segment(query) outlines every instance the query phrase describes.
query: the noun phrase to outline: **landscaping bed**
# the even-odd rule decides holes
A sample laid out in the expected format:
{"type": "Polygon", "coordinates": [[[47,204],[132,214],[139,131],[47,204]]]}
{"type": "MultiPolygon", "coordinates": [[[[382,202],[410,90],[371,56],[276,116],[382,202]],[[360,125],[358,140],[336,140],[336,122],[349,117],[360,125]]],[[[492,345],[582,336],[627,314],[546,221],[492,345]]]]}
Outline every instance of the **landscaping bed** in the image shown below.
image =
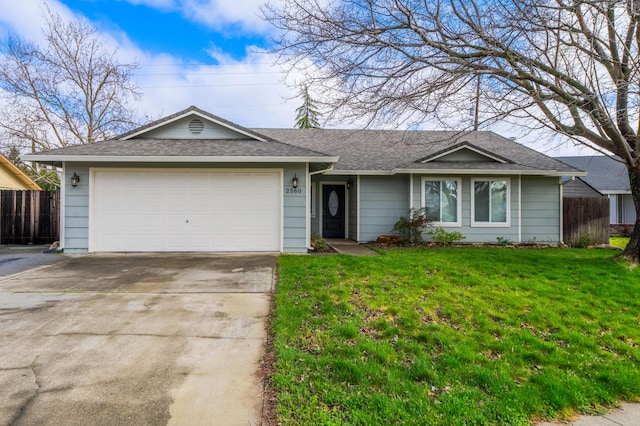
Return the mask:
{"type": "Polygon", "coordinates": [[[270,423],[316,425],[339,424],[367,425],[376,424],[529,424],[533,421],[567,418],[578,412],[595,412],[620,400],[637,400],[640,396],[640,297],[640,271],[613,261],[611,251],[555,248],[510,250],[497,247],[394,249],[374,258],[341,256],[319,257],[280,256],[279,280],[271,326],[269,382],[270,423]]]}

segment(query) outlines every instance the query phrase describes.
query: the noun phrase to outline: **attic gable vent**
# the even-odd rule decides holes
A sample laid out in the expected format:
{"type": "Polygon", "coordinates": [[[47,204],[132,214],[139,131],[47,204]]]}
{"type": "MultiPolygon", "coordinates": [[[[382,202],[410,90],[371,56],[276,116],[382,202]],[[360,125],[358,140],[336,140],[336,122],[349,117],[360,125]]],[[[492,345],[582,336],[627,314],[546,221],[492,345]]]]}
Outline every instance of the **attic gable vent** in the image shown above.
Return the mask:
{"type": "Polygon", "coordinates": [[[193,134],[199,134],[203,131],[204,127],[204,124],[202,120],[195,118],[197,119],[192,119],[189,123],[188,127],[190,132],[193,134]]]}

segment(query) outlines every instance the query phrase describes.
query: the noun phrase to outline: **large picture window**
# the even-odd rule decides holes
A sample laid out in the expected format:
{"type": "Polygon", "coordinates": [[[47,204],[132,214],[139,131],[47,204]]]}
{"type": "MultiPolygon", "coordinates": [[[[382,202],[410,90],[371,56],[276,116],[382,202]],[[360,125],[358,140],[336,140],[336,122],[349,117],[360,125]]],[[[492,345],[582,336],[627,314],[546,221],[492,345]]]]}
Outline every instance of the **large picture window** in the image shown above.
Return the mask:
{"type": "Polygon", "coordinates": [[[510,181],[507,179],[472,179],[472,225],[477,225],[488,226],[492,225],[497,226],[505,226],[509,224],[510,220],[509,208],[510,192],[510,181]]]}
{"type": "Polygon", "coordinates": [[[439,178],[423,178],[422,207],[426,208],[427,219],[438,225],[461,226],[461,208],[460,199],[461,183],[460,179],[454,178],[443,179],[439,178]]]}

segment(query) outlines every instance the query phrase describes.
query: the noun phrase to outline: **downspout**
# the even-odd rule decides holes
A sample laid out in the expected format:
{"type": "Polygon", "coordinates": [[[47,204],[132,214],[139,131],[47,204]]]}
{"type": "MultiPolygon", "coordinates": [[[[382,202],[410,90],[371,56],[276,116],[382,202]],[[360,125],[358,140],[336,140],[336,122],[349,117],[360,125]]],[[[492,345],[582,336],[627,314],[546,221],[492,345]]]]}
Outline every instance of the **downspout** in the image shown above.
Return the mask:
{"type": "Polygon", "coordinates": [[[357,183],[356,200],[357,204],[356,208],[357,222],[357,233],[356,238],[358,243],[359,243],[361,239],[360,234],[361,224],[360,205],[361,207],[360,196],[361,192],[360,179],[360,175],[357,175],[357,183]]]}
{"type": "Polygon", "coordinates": [[[518,180],[518,242],[522,244],[522,191],[521,187],[522,175],[519,175],[518,180]]]}
{"type": "Polygon", "coordinates": [[[60,197],[59,204],[60,208],[59,227],[60,238],[59,242],[61,250],[64,250],[65,246],[65,207],[66,187],[67,177],[66,173],[67,171],[66,162],[62,162],[62,166],[63,170],[62,173],[62,178],[60,184],[60,197]]]}
{"type": "Polygon", "coordinates": [[[409,210],[412,211],[414,206],[413,199],[413,190],[414,178],[414,174],[412,173],[410,174],[409,189],[409,210]]]}
{"type": "Polygon", "coordinates": [[[560,196],[559,205],[559,218],[560,216],[559,225],[559,240],[560,244],[564,244],[563,237],[563,223],[564,219],[563,218],[563,191],[562,178],[559,178],[559,198],[560,196]]]}
{"type": "Polygon", "coordinates": [[[310,207],[312,202],[311,197],[311,175],[309,169],[309,164],[307,161],[306,166],[306,193],[305,198],[307,201],[306,212],[305,217],[306,215],[306,233],[305,242],[307,249],[311,249],[310,242],[311,222],[310,211],[310,207]]]}

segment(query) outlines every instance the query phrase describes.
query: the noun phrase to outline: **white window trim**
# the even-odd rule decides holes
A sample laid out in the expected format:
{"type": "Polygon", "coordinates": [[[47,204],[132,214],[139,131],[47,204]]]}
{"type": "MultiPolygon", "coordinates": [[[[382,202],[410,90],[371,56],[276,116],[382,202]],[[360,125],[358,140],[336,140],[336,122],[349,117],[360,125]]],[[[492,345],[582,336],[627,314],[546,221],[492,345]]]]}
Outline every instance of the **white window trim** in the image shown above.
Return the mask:
{"type": "Polygon", "coordinates": [[[471,197],[471,209],[470,213],[471,219],[471,227],[511,227],[511,179],[504,177],[487,177],[485,178],[472,178],[471,181],[470,193],[471,197]],[[475,221],[475,182],[485,182],[487,181],[506,181],[507,188],[506,207],[506,222],[483,222],[475,221]]]}
{"type": "MultiPolygon", "coordinates": [[[[317,182],[311,182],[309,186],[310,190],[310,217],[312,218],[316,218],[317,204],[317,199],[318,195],[317,190],[317,182]]],[[[311,178],[309,175],[309,182],[311,178]]]]}
{"type": "MultiPolygon", "coordinates": [[[[425,207],[426,200],[425,199],[425,181],[437,181],[441,182],[444,180],[452,180],[457,182],[457,222],[433,222],[433,225],[437,226],[448,227],[462,227],[462,179],[459,177],[428,176],[423,176],[421,179],[421,186],[420,190],[421,194],[421,207],[425,207]]],[[[440,195],[442,196],[442,191],[440,195]]]]}

